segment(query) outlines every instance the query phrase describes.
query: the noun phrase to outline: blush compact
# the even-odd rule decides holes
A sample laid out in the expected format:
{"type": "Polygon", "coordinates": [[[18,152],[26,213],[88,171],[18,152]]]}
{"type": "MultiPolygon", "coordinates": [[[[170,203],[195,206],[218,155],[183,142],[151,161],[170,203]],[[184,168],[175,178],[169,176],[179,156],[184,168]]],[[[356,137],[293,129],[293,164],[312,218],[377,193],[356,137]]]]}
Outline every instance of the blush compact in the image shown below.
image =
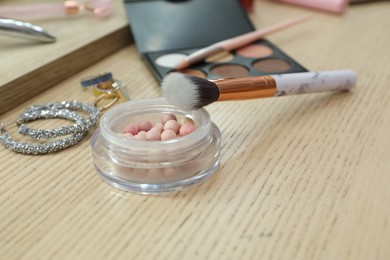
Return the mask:
{"type": "MultiPolygon", "coordinates": [[[[138,50],[155,77],[160,82],[165,75],[175,70],[175,66],[179,61],[198,50],[217,42],[232,38],[255,30],[245,10],[238,0],[178,0],[174,1],[162,0],[125,0],[125,7],[130,25],[138,50]]],[[[210,57],[201,62],[179,71],[180,72],[208,79],[215,79],[235,77],[255,76],[286,73],[305,72],[305,68],[268,40],[264,38],[232,51],[226,51],[210,57]]]]}
{"type": "Polygon", "coordinates": [[[91,145],[94,164],[97,172],[104,181],[117,188],[143,194],[157,194],[181,190],[202,182],[215,173],[220,163],[221,133],[218,127],[213,123],[209,114],[205,109],[201,109],[190,111],[185,111],[168,103],[165,99],[160,97],[129,101],[115,106],[103,114],[99,124],[99,128],[95,130],[91,140],[91,145]],[[187,135],[167,140],[146,141],[130,138],[124,134],[125,126],[147,118],[155,122],[167,114],[173,114],[177,116],[178,121],[190,118],[197,130],[187,135]]]}

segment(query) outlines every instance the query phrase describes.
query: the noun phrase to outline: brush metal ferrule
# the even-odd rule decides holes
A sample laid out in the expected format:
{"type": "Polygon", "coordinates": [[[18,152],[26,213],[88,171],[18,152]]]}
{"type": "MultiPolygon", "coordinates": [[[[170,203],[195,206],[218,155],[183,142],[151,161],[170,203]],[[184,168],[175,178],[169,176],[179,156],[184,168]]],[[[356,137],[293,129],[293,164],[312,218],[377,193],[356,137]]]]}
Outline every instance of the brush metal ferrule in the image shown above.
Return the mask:
{"type": "Polygon", "coordinates": [[[220,94],[218,100],[218,101],[231,100],[240,100],[251,99],[275,96],[277,92],[276,83],[273,77],[269,76],[258,76],[254,77],[234,78],[221,79],[217,80],[211,80],[218,86],[220,94]]]}

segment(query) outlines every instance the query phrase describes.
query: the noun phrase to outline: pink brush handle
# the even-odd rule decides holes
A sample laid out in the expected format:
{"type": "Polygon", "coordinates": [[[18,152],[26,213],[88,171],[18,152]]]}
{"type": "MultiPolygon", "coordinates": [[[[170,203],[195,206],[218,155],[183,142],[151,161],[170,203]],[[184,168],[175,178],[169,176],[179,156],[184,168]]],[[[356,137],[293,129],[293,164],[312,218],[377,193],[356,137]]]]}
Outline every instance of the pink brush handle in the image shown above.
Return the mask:
{"type": "Polygon", "coordinates": [[[340,14],[344,13],[344,12],[348,6],[349,1],[347,0],[277,0],[277,1],[285,3],[298,5],[302,6],[316,9],[335,13],[340,14]]]}
{"type": "Polygon", "coordinates": [[[255,31],[247,33],[237,37],[225,40],[217,44],[220,46],[220,47],[228,51],[236,49],[251,43],[262,38],[267,35],[280,31],[284,29],[305,21],[311,18],[311,16],[307,15],[302,17],[301,17],[280,23],[263,29],[259,29],[255,31]]]}
{"type": "Polygon", "coordinates": [[[175,68],[179,70],[206,59],[206,58],[211,56],[224,50],[229,51],[242,47],[250,43],[260,39],[267,35],[281,30],[299,23],[303,22],[307,20],[312,16],[307,16],[302,17],[287,21],[262,29],[251,32],[232,38],[219,42],[213,44],[207,47],[201,49],[191,54],[176,64],[175,68]]]}

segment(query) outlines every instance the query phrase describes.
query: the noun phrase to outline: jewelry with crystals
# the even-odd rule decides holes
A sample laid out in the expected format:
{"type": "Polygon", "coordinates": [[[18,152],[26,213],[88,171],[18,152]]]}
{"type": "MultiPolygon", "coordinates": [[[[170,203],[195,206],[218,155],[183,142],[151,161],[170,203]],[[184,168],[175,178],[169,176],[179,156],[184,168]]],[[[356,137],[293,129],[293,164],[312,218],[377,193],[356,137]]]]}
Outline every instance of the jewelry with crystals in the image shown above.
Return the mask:
{"type": "MultiPolygon", "coordinates": [[[[96,124],[99,118],[100,114],[99,109],[93,106],[86,103],[80,102],[74,100],[72,101],[53,102],[41,105],[35,105],[30,107],[25,110],[26,115],[23,116],[23,113],[20,117],[23,121],[31,115],[36,111],[41,110],[51,110],[55,109],[58,110],[65,109],[73,111],[76,111],[81,110],[85,112],[89,115],[89,118],[85,119],[84,120],[85,127],[89,129],[90,128],[96,124]]],[[[21,122],[16,122],[20,124],[23,122],[19,121],[21,122]]]]}
{"type": "Polygon", "coordinates": [[[43,138],[52,139],[61,136],[72,135],[63,139],[42,143],[21,143],[13,140],[7,132],[3,124],[0,125],[0,142],[7,148],[18,153],[29,154],[43,154],[55,152],[77,144],[87,133],[90,128],[96,125],[100,114],[99,109],[91,105],[85,103],[74,101],[65,101],[61,102],[56,102],[30,107],[21,114],[17,120],[18,130],[21,134],[29,136],[35,139],[39,139],[43,138]],[[61,118],[71,120],[75,122],[73,125],[46,130],[29,128],[23,124],[40,118],[61,118]],[[74,111],[81,110],[88,113],[90,116],[86,119],[74,111]]]}
{"type": "Polygon", "coordinates": [[[36,139],[44,139],[42,138],[51,139],[56,138],[56,137],[68,135],[85,131],[84,122],[82,117],[76,113],[66,109],[58,110],[51,110],[46,111],[42,110],[38,110],[32,111],[28,113],[24,113],[18,118],[16,122],[18,126],[18,132],[22,135],[29,136],[36,139]],[[34,129],[30,128],[23,124],[38,119],[42,119],[57,118],[61,118],[70,120],[75,121],[75,124],[68,126],[62,126],[58,128],[45,130],[43,129],[34,129]]]}
{"type": "Polygon", "coordinates": [[[12,139],[6,131],[2,123],[0,126],[0,142],[7,148],[15,152],[26,154],[45,154],[59,151],[68,147],[72,146],[76,144],[85,136],[86,132],[78,133],[67,138],[61,140],[48,142],[40,144],[20,143],[12,139]]]}
{"type": "Polygon", "coordinates": [[[97,84],[92,87],[93,94],[98,97],[99,96],[102,94],[112,91],[115,91],[119,88],[115,87],[114,86],[114,80],[110,80],[102,83],[97,84]]]}

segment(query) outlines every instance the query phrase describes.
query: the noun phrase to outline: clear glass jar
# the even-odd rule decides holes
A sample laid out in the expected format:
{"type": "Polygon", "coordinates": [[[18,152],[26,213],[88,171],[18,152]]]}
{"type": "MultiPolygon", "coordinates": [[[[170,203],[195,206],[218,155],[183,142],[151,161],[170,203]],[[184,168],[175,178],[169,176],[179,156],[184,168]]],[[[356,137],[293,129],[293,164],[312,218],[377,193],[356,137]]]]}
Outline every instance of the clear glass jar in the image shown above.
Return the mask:
{"type": "Polygon", "coordinates": [[[159,193],[179,190],[199,182],[212,174],[218,167],[220,160],[221,133],[217,126],[211,121],[210,116],[205,109],[201,109],[193,111],[184,111],[170,104],[163,98],[151,98],[135,101],[131,101],[117,105],[106,112],[101,118],[99,128],[95,130],[91,140],[94,164],[97,171],[104,180],[117,188],[147,194],[159,193]],[[122,132],[127,124],[134,124],[142,120],[159,121],[164,113],[173,113],[180,121],[187,117],[193,120],[196,130],[188,135],[162,141],[142,141],[126,137],[122,132]]]}

